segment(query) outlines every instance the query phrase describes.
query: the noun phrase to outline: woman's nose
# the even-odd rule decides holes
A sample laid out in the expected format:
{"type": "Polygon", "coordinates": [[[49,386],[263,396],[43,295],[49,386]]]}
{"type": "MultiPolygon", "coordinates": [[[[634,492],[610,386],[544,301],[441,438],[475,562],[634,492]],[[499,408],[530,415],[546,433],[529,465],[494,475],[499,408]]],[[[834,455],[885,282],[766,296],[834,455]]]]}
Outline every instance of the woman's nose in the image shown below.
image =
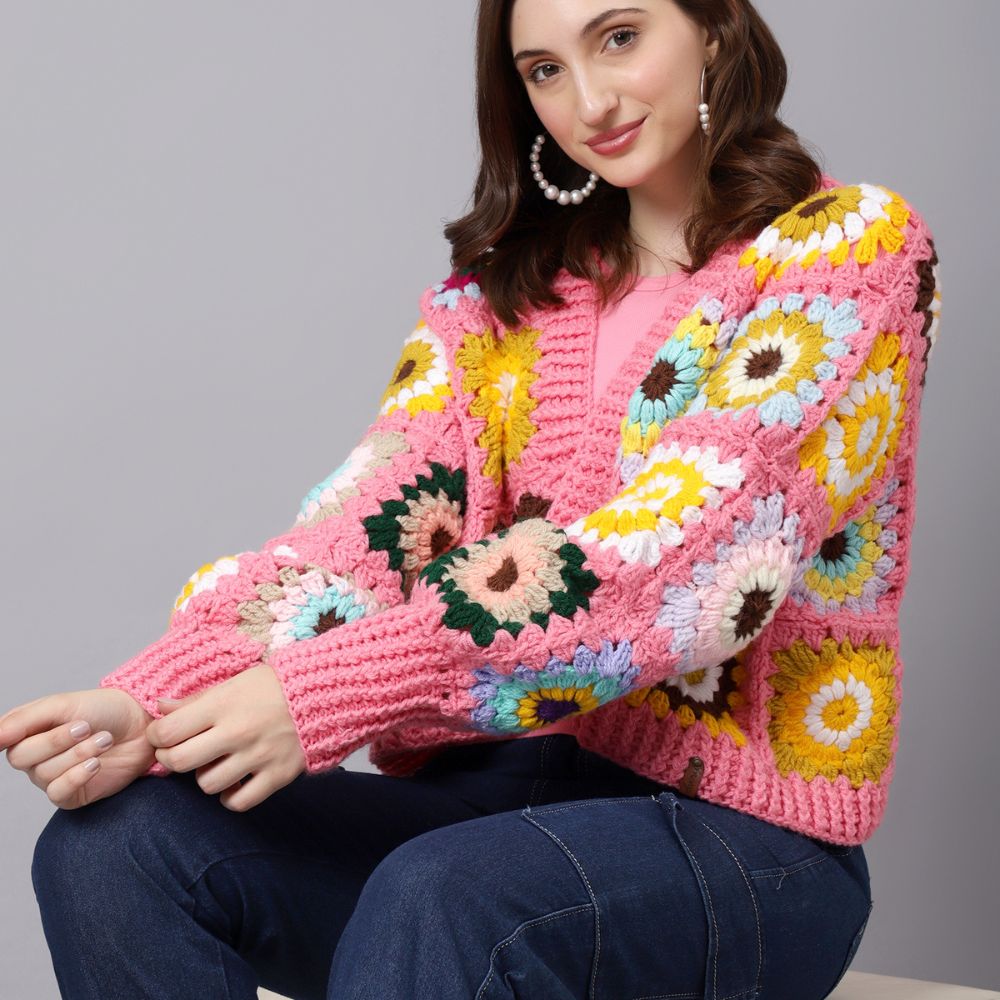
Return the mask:
{"type": "Polygon", "coordinates": [[[577,113],[579,120],[591,128],[596,128],[607,119],[618,103],[618,97],[607,81],[595,75],[587,76],[583,74],[577,74],[577,113]]]}

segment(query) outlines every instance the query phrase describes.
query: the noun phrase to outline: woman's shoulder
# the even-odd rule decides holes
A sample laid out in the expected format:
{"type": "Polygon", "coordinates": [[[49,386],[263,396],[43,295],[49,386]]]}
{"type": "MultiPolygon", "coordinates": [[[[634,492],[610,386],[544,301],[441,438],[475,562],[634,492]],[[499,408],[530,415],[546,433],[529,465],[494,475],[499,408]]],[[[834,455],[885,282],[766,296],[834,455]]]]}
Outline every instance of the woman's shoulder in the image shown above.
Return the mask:
{"type": "Polygon", "coordinates": [[[442,337],[449,339],[454,335],[461,337],[462,330],[469,330],[488,322],[488,304],[478,282],[479,272],[469,269],[452,269],[446,276],[435,281],[424,289],[419,298],[419,307],[422,320],[442,337]]]}
{"type": "Polygon", "coordinates": [[[829,276],[839,268],[870,277],[890,277],[932,257],[936,260],[932,234],[923,216],[909,200],[893,188],[884,184],[862,181],[846,184],[824,173],[820,188],[773,219],[747,246],[738,259],[740,267],[753,267],[757,273],[757,285],[761,290],[768,281],[779,281],[793,265],[801,265],[803,275],[811,271],[829,276]]]}
{"type": "MultiPolygon", "coordinates": [[[[691,285],[704,293],[711,285],[721,295],[745,268],[754,268],[756,297],[822,290],[832,282],[841,288],[876,284],[887,289],[912,280],[914,272],[926,284],[926,272],[933,267],[935,283],[938,259],[931,230],[922,214],[907,197],[886,184],[864,181],[846,183],[824,171],[819,189],[777,215],[752,238],[747,238],[719,253],[691,285]]],[[[456,336],[460,344],[468,334],[497,326],[480,284],[478,270],[456,268],[424,289],[419,301],[423,320],[446,340],[456,336]]],[[[586,293],[590,283],[561,269],[553,285],[563,299],[573,300],[586,293]]]]}

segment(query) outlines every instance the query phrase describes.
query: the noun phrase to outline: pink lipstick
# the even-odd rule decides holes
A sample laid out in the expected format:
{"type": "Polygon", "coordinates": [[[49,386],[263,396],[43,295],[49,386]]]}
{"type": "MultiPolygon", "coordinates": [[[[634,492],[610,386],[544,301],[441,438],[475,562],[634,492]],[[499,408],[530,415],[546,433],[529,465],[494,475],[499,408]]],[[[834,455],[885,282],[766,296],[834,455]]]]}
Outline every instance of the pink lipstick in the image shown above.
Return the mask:
{"type": "Polygon", "coordinates": [[[645,118],[627,124],[600,134],[586,141],[593,150],[603,155],[615,153],[626,148],[632,144],[639,134],[645,118]]]}

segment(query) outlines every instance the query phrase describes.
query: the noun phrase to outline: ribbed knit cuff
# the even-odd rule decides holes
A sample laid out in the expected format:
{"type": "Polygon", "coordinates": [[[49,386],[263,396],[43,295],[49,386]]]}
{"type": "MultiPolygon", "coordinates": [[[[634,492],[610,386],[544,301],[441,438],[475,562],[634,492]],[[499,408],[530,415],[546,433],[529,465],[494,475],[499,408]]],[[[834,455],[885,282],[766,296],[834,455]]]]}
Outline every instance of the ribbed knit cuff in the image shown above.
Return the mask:
{"type": "MultiPolygon", "coordinates": [[[[98,687],[120,689],[129,694],[156,720],[163,716],[156,702],[159,697],[180,699],[218,684],[260,662],[263,649],[261,644],[234,630],[192,621],[174,625],[158,640],[146,647],[115,670],[101,679],[98,687]]],[[[173,773],[155,760],[145,774],[160,777],[173,773]]]]}
{"type": "Polygon", "coordinates": [[[308,773],[327,771],[379,734],[400,724],[428,720],[444,726],[453,718],[457,729],[469,728],[468,716],[452,665],[454,651],[441,637],[440,608],[431,602],[420,605],[402,605],[333,629],[317,640],[305,640],[270,652],[266,659],[281,682],[305,755],[308,773]]]}

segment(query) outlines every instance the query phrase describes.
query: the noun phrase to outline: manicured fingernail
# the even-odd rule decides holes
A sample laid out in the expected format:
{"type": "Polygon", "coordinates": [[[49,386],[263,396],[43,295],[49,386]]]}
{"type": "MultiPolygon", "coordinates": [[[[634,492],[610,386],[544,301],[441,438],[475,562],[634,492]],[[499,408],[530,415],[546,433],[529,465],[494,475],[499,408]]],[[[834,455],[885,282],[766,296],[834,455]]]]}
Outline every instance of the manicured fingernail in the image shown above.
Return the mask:
{"type": "Polygon", "coordinates": [[[88,735],[91,731],[89,723],[85,721],[77,723],[70,728],[70,735],[75,739],[79,739],[88,735]]]}
{"type": "Polygon", "coordinates": [[[112,735],[108,732],[101,732],[94,740],[95,745],[103,749],[109,747],[112,742],[112,735]]]}
{"type": "Polygon", "coordinates": [[[97,758],[90,758],[84,762],[83,765],[88,771],[95,771],[99,766],[99,762],[97,758]]]}

